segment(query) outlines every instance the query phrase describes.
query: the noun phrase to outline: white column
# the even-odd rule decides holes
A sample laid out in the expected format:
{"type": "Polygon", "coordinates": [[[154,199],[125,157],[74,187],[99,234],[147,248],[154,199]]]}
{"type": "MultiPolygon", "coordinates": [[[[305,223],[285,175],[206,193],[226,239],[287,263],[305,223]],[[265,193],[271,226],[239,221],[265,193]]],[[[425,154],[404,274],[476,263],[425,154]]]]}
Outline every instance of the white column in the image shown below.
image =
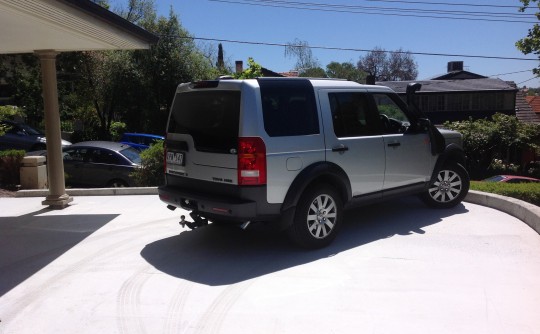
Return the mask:
{"type": "Polygon", "coordinates": [[[47,155],[49,194],[41,204],[48,205],[53,208],[60,209],[65,208],[72,199],[69,195],[66,194],[65,187],[64,171],[61,140],[61,133],[59,109],[57,86],[56,63],[56,57],[58,52],[51,50],[42,50],[34,52],[40,58],[42,77],[42,87],[44,104],[45,122],[45,131],[47,147],[47,155]]]}

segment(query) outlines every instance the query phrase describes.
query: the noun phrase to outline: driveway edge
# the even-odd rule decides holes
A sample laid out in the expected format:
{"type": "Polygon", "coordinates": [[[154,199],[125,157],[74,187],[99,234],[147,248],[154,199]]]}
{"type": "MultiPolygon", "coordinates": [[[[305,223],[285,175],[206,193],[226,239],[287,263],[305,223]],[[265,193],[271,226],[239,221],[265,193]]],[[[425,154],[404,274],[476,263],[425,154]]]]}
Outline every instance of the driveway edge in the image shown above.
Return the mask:
{"type": "MultiPolygon", "coordinates": [[[[540,235],[540,207],[521,200],[494,194],[470,190],[464,201],[488,207],[507,213],[523,221],[540,235]]],[[[86,189],[80,188],[66,189],[67,194],[71,196],[101,196],[124,195],[158,195],[157,187],[132,187],[130,188],[92,188],[86,189]]],[[[48,189],[40,189],[38,190],[20,190],[15,193],[15,197],[44,197],[48,195],[48,189]]]]}
{"type": "Polygon", "coordinates": [[[540,234],[540,207],[524,201],[500,195],[471,190],[465,198],[464,200],[467,202],[492,208],[509,214],[523,221],[539,234],[540,234]]]}
{"type": "MultiPolygon", "coordinates": [[[[101,196],[124,195],[158,195],[157,187],[126,187],[124,188],[74,188],[66,189],[66,193],[71,196],[101,196]]],[[[46,197],[49,193],[49,189],[37,189],[35,190],[20,190],[15,193],[15,197],[46,197]]]]}

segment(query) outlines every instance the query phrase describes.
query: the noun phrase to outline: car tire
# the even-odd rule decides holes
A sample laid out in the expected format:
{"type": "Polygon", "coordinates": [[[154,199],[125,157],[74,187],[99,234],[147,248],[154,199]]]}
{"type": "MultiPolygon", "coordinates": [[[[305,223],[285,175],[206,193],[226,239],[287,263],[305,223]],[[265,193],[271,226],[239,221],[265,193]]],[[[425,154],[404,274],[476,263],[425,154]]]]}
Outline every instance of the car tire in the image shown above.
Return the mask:
{"type": "Polygon", "coordinates": [[[118,179],[113,179],[115,180],[112,180],[107,183],[107,187],[112,188],[121,188],[130,186],[128,184],[128,183],[122,180],[118,179]]]}
{"type": "Polygon", "coordinates": [[[324,247],[328,245],[334,240],[341,225],[343,213],[343,205],[341,197],[334,187],[326,184],[321,184],[307,189],[300,198],[296,208],[292,224],[287,230],[289,238],[297,244],[303,247],[312,249],[324,247]]]}
{"type": "Polygon", "coordinates": [[[449,163],[444,166],[438,171],[434,182],[429,187],[426,192],[421,195],[421,199],[429,206],[436,208],[452,208],[461,202],[467,194],[469,190],[470,182],[469,176],[464,167],[456,163],[449,163]]]}

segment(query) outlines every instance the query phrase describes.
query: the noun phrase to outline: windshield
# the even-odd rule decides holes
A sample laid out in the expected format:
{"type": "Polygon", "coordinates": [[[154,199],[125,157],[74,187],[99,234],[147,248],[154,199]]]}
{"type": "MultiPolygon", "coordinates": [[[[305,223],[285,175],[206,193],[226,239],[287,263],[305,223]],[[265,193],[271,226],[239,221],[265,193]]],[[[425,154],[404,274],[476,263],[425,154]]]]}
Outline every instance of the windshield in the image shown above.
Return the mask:
{"type": "Polygon", "coordinates": [[[43,135],[43,133],[33,128],[26,124],[19,124],[20,127],[25,130],[27,134],[32,135],[43,135]]]}
{"type": "Polygon", "coordinates": [[[136,164],[141,164],[142,161],[140,156],[139,151],[131,147],[129,147],[119,152],[132,162],[136,164]]]}

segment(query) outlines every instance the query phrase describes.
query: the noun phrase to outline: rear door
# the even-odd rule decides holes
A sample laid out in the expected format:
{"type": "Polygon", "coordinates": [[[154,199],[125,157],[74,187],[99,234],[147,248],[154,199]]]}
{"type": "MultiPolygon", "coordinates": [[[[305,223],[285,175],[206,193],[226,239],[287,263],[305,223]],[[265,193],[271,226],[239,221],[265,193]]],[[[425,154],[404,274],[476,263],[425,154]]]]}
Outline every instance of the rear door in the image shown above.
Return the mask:
{"type": "Polygon", "coordinates": [[[326,160],[340,166],[347,174],[350,180],[353,196],[360,196],[381,191],[383,186],[385,166],[385,159],[384,140],[380,131],[380,124],[371,104],[370,98],[365,90],[338,91],[334,90],[322,90],[318,93],[322,110],[328,110],[332,112],[324,112],[323,117],[325,128],[326,152],[326,160]]]}
{"type": "Polygon", "coordinates": [[[223,83],[222,81],[215,81],[182,85],[178,89],[173,104],[168,125],[168,131],[166,143],[167,151],[167,174],[221,183],[236,184],[237,180],[237,153],[241,96],[241,88],[238,82],[223,83]]]}

